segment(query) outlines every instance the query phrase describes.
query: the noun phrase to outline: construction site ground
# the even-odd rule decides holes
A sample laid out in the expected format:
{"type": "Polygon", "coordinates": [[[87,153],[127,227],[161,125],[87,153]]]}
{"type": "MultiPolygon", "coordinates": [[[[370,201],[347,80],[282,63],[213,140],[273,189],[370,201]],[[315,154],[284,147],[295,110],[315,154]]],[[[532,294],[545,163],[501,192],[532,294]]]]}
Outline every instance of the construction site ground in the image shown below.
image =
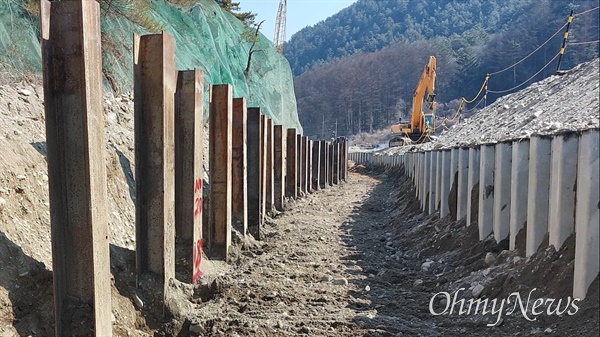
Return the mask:
{"type": "MultiPolygon", "coordinates": [[[[493,239],[479,242],[476,229],[466,227],[464,223],[419,215],[410,182],[398,172],[368,171],[361,166],[353,169],[348,182],[336,187],[317,192],[291,204],[289,209],[267,225],[267,239],[240,254],[234,264],[233,270],[216,279],[214,297],[201,304],[191,324],[201,336],[431,336],[449,336],[480,335],[499,336],[540,334],[562,336],[590,336],[598,334],[598,291],[593,291],[575,315],[540,316],[534,321],[527,321],[518,311],[509,316],[502,315],[499,324],[493,327],[486,326],[497,321],[497,315],[432,315],[429,308],[430,300],[437,292],[450,292],[464,286],[466,298],[471,298],[472,284],[482,284],[484,289],[481,296],[487,298],[502,298],[517,290],[526,296],[531,289],[538,288],[533,294],[537,297],[567,298],[571,294],[568,281],[572,279],[572,240],[559,252],[543,250],[528,260],[521,253],[504,251],[504,243],[496,244],[493,239]],[[494,254],[496,261],[490,266],[484,261],[488,252],[494,254]],[[432,261],[427,271],[422,264],[432,261]]],[[[441,304],[436,300],[433,307],[440,313],[441,304]]],[[[598,288],[598,280],[591,286],[598,288]]]]}
{"type": "MultiPolygon", "coordinates": [[[[527,321],[518,311],[510,316],[503,315],[497,327],[486,326],[497,321],[497,315],[431,315],[429,307],[431,298],[438,292],[450,292],[461,287],[468,289],[474,284],[485,285],[481,297],[502,298],[515,291],[525,294],[534,287],[539,289],[535,296],[567,299],[570,291],[569,282],[572,278],[573,240],[569,240],[558,254],[551,249],[541,251],[527,260],[520,251],[510,252],[504,250],[504,243],[496,244],[493,239],[479,242],[476,230],[460,222],[419,215],[412,184],[400,171],[368,170],[361,166],[351,168],[348,182],[320,191],[288,204],[289,209],[267,222],[265,241],[237,240],[229,267],[210,261],[201,284],[194,289],[179,283],[182,296],[170,322],[159,322],[143,311],[136,310],[136,296],[123,290],[118,285],[113,288],[113,312],[115,316],[115,336],[173,335],[184,336],[461,336],[470,335],[507,336],[521,335],[598,336],[598,279],[592,285],[588,300],[582,302],[576,315],[540,316],[534,321],[527,321]],[[497,257],[492,265],[486,264],[487,252],[497,257]]],[[[1,321],[0,336],[51,335],[51,273],[38,263],[31,271],[17,276],[18,282],[6,289],[6,279],[2,286],[8,293],[9,301],[0,302],[0,317],[14,317],[13,321],[1,321]]],[[[113,246],[113,273],[116,284],[131,281],[133,251],[113,246]]],[[[6,269],[10,261],[32,260],[2,235],[2,266],[6,269]]],[[[435,300],[434,307],[437,311],[442,304],[435,300]]],[[[466,298],[472,297],[470,289],[464,293],[466,298]]]]}
{"type": "MultiPolygon", "coordinates": [[[[530,322],[517,310],[510,315],[503,315],[495,327],[486,326],[497,321],[497,315],[463,314],[431,315],[430,298],[441,292],[454,293],[463,287],[458,300],[474,297],[503,300],[516,291],[525,297],[563,300],[562,309],[571,293],[573,275],[574,237],[569,238],[559,252],[544,247],[531,257],[524,257],[523,235],[517,237],[517,250],[509,252],[507,242],[498,243],[492,238],[479,241],[476,227],[434,215],[426,217],[421,214],[411,181],[399,171],[386,172],[360,166],[352,168],[347,182],[288,202],[287,210],[267,220],[264,240],[245,239],[235,232],[230,264],[203,259],[204,276],[196,288],[178,281],[174,283],[174,299],[164,308],[156,309],[148,296],[135,287],[135,198],[133,130],[133,103],[131,95],[105,96],[108,212],[111,241],[112,316],[114,336],[481,336],[528,336],[533,334],[563,336],[597,336],[599,332],[598,278],[590,287],[587,300],[579,302],[579,310],[573,315],[540,315],[530,322]]],[[[0,337],[25,336],[53,336],[52,263],[42,87],[36,81],[0,85],[0,258],[0,337]]],[[[435,312],[443,311],[443,298],[437,295],[432,305],[435,312]]],[[[598,89],[595,79],[586,79],[592,87],[598,89]]]]}

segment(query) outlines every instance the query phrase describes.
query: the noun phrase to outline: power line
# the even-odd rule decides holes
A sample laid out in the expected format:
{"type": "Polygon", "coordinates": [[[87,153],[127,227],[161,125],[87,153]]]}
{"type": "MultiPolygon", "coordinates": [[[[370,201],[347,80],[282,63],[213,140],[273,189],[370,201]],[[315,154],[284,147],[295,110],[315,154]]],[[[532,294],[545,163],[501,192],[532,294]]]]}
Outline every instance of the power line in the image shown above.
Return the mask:
{"type": "Polygon", "coordinates": [[[528,82],[540,73],[546,68],[560,55],[562,54],[558,53],[557,54],[537,72],[525,81],[518,85],[512,88],[500,91],[488,90],[489,93],[500,94],[505,93],[511,91],[520,87],[528,82]]]}
{"type": "Polygon", "coordinates": [[[551,36],[543,43],[541,45],[526,56],[517,62],[499,71],[493,72],[488,75],[491,75],[489,76],[498,74],[510,69],[515,66],[521,63],[532,55],[545,45],[560,32],[564,28],[570,23],[566,22],[551,36]]]}
{"type": "Polygon", "coordinates": [[[469,100],[466,100],[463,96],[461,99],[463,102],[469,104],[475,101],[486,87],[487,84],[490,76],[491,75],[487,74],[485,79],[477,94],[473,99],[469,100]]]}
{"type": "Polygon", "coordinates": [[[592,44],[599,43],[600,41],[600,40],[597,40],[593,41],[579,42],[575,42],[567,43],[567,45],[581,45],[592,44]]]}
{"type": "Polygon", "coordinates": [[[575,17],[585,14],[598,9],[600,8],[600,6],[584,11],[583,12],[574,14],[575,17]]]}
{"type": "Polygon", "coordinates": [[[470,112],[474,110],[484,101],[484,97],[482,97],[478,102],[476,105],[469,109],[463,111],[466,112],[470,112]]]}
{"type": "Polygon", "coordinates": [[[567,21],[560,28],[538,47],[520,60],[509,66],[501,70],[487,74],[485,79],[479,91],[473,99],[467,100],[462,96],[458,108],[453,117],[449,119],[445,117],[438,127],[437,126],[434,130],[440,127],[448,128],[445,126],[446,121],[451,121],[457,118],[463,109],[465,103],[469,104],[475,101],[485,88],[485,94],[474,107],[466,111],[471,111],[475,109],[480,105],[482,101],[486,101],[487,93],[501,94],[509,92],[522,86],[538,75],[552,63],[555,59],[563,54],[567,45],[584,45],[588,44],[599,43],[600,40],[581,42],[567,43],[566,40],[569,34],[569,27],[574,17],[580,16],[598,9],[600,8],[600,6],[575,14],[574,15],[572,10],[567,21]],[[488,90],[488,86],[489,79],[492,75],[496,75],[512,68],[523,62],[551,41],[556,35],[562,31],[566,26],[567,28],[564,37],[563,44],[559,53],[558,53],[536,73],[520,84],[509,89],[496,91],[492,90],[488,90]]]}

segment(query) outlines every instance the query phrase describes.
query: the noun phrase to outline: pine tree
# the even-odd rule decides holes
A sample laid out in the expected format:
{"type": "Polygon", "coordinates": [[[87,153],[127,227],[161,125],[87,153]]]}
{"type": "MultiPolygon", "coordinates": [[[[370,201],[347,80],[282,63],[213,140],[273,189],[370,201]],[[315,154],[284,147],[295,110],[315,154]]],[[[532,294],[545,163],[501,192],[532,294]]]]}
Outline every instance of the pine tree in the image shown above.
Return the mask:
{"type": "Polygon", "coordinates": [[[247,25],[252,25],[256,17],[256,13],[250,12],[240,12],[241,8],[239,2],[235,2],[231,0],[215,0],[220,7],[234,15],[234,16],[247,25]]]}

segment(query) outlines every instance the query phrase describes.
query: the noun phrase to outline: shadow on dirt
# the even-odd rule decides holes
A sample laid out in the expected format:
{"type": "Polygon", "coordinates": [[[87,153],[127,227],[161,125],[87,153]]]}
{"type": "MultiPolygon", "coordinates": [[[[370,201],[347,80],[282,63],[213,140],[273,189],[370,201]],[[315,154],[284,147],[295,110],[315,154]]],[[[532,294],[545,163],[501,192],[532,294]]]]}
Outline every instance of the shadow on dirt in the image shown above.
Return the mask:
{"type": "Polygon", "coordinates": [[[48,270],[44,264],[29,256],[16,244],[9,239],[4,233],[0,231],[0,269],[0,286],[6,289],[11,304],[7,307],[0,304],[0,315],[4,315],[4,320],[13,317],[12,323],[14,327],[21,336],[45,336],[54,335],[53,283],[52,278],[52,272],[48,270]],[[12,306],[12,314],[9,307],[12,306]]]}
{"type": "Polygon", "coordinates": [[[135,203],[135,195],[136,191],[135,178],[134,173],[131,168],[131,162],[114,144],[110,144],[114,149],[119,159],[119,162],[124,174],[125,179],[128,185],[128,189],[131,200],[135,203]]]}
{"type": "Polygon", "coordinates": [[[43,156],[45,160],[47,160],[46,156],[47,158],[46,142],[44,141],[40,142],[34,142],[30,143],[31,146],[43,156]]]}
{"type": "MultiPolygon", "coordinates": [[[[12,325],[20,336],[53,336],[55,331],[54,320],[53,274],[44,264],[29,256],[0,230],[0,326],[5,322],[12,325]],[[2,298],[6,290],[10,303],[3,303],[2,298]]],[[[136,288],[135,267],[135,251],[110,244],[111,266],[111,271],[114,281],[112,300],[112,310],[118,317],[118,325],[122,325],[127,328],[134,328],[144,331],[152,330],[162,332],[166,335],[170,335],[168,329],[172,327],[167,324],[172,318],[164,308],[157,310],[149,304],[149,296],[144,297],[136,288]],[[136,296],[143,298],[145,302],[142,310],[135,310],[136,296]],[[115,296],[117,291],[121,296],[115,296]]],[[[87,333],[80,334],[78,328],[89,329],[92,323],[74,318],[72,328],[75,335],[86,335],[87,333]]],[[[122,333],[126,335],[129,330],[119,330],[121,326],[116,326],[116,334],[122,333]]],[[[174,327],[178,332],[181,327],[174,327]]]]}

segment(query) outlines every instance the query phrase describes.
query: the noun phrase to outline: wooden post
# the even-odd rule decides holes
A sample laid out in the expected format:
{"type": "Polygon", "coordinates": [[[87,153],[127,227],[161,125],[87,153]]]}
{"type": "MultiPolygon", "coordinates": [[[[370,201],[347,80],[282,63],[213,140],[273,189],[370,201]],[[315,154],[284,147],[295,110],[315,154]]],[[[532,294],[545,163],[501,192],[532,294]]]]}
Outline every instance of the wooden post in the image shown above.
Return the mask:
{"type": "Polygon", "coordinates": [[[209,125],[209,158],[210,162],[209,169],[210,182],[209,233],[208,245],[213,256],[227,261],[231,237],[232,181],[232,90],[231,85],[213,85],[211,91],[212,97],[210,105],[209,125]]]}
{"type": "Polygon", "coordinates": [[[319,184],[321,189],[325,189],[327,185],[326,181],[327,173],[327,143],[325,140],[321,140],[320,142],[319,140],[320,146],[320,158],[319,179],[319,184]]]}
{"type": "Polygon", "coordinates": [[[309,174],[308,167],[308,140],[307,136],[302,136],[301,140],[302,144],[302,154],[301,168],[302,172],[301,177],[302,177],[301,184],[301,190],[305,195],[308,191],[307,187],[308,185],[308,172],[309,174]]]}
{"type": "Polygon", "coordinates": [[[248,176],[247,180],[248,184],[248,231],[256,238],[260,230],[260,211],[261,207],[260,198],[260,158],[260,108],[248,108],[247,125],[248,176]]]}
{"type": "Polygon", "coordinates": [[[306,180],[307,186],[307,190],[310,194],[311,193],[313,192],[312,185],[312,159],[313,141],[312,141],[307,138],[307,182],[306,180]]]}
{"type": "Polygon", "coordinates": [[[176,259],[184,262],[185,271],[184,275],[186,282],[196,283],[200,275],[200,265],[202,250],[202,232],[203,140],[203,73],[199,69],[189,71],[180,71],[178,75],[175,102],[175,221],[176,236],[180,244],[176,249],[176,259]]]}
{"type": "Polygon", "coordinates": [[[329,186],[333,186],[333,143],[329,142],[328,145],[328,156],[327,175],[327,182],[329,186]]]}
{"type": "MultiPolygon", "coordinates": [[[[260,115],[260,145],[259,143],[260,150],[260,213],[260,220],[261,226],[264,224],[266,215],[267,195],[267,117],[264,115],[260,115]]],[[[259,239],[260,235],[260,231],[254,238],[259,239]]]]}
{"type": "Polygon", "coordinates": [[[347,181],[348,167],[348,143],[345,137],[341,137],[342,143],[342,148],[341,152],[342,156],[342,166],[341,164],[342,170],[342,178],[344,182],[347,181]]]}
{"type": "Polygon", "coordinates": [[[332,145],[333,149],[332,150],[333,154],[332,165],[332,180],[333,184],[338,184],[339,182],[339,142],[337,138],[333,143],[332,145]]]}
{"type": "Polygon", "coordinates": [[[42,0],[40,5],[45,114],[50,205],[55,321],[55,336],[67,336],[80,333],[82,324],[87,328],[86,334],[92,336],[108,336],[112,335],[111,312],[111,297],[106,178],[104,155],[105,151],[104,120],[102,93],[100,11],[98,3],[94,1],[79,1],[51,2],[42,0]]]}
{"type": "Polygon", "coordinates": [[[151,279],[157,279],[162,285],[163,300],[167,295],[169,280],[175,277],[174,259],[175,218],[174,203],[174,98],[177,79],[174,64],[174,41],[170,35],[164,33],[139,37],[134,37],[134,91],[135,113],[136,229],[136,248],[138,281],[147,276],[151,279]]]}
{"type": "Polygon", "coordinates": [[[274,140],[273,142],[274,134],[274,127],[273,120],[267,117],[266,134],[267,138],[266,153],[266,197],[266,211],[269,212],[274,209],[274,197],[275,193],[274,188],[274,140]]]}
{"type": "Polygon", "coordinates": [[[285,194],[285,174],[286,168],[285,157],[286,143],[285,141],[287,137],[284,133],[284,127],[281,125],[275,125],[274,129],[274,196],[276,209],[283,211],[285,194]]]}
{"type": "Polygon", "coordinates": [[[248,226],[248,208],[247,155],[247,110],[245,98],[233,98],[232,145],[232,214],[234,223],[239,226],[239,231],[246,237],[248,226]]]}
{"type": "Polygon", "coordinates": [[[319,180],[320,176],[320,167],[321,149],[320,144],[321,146],[321,141],[313,141],[312,144],[312,179],[311,181],[313,190],[319,190],[320,188],[319,180]]]}
{"type": "Polygon", "coordinates": [[[295,129],[287,129],[286,152],[286,194],[289,198],[297,199],[298,195],[297,181],[298,179],[297,172],[297,137],[295,129]]]}
{"type": "Polygon", "coordinates": [[[297,181],[298,190],[299,194],[304,192],[303,189],[303,182],[304,176],[303,178],[304,173],[305,173],[303,169],[304,165],[303,145],[302,135],[297,134],[297,151],[298,149],[297,158],[297,170],[298,174],[297,181]]]}

